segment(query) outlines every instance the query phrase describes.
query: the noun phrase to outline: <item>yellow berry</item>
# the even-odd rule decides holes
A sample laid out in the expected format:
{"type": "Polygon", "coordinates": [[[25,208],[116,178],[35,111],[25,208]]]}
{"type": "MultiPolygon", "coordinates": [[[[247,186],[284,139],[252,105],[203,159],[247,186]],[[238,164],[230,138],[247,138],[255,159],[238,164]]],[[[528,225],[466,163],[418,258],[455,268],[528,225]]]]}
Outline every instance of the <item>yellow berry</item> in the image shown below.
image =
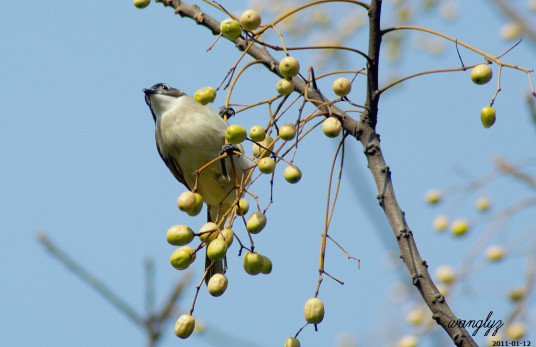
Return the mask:
{"type": "Polygon", "coordinates": [[[300,169],[297,167],[293,165],[288,165],[284,170],[284,177],[287,181],[288,182],[293,184],[298,182],[301,178],[302,174],[300,169]]]}
{"type": "Polygon", "coordinates": [[[184,339],[188,338],[192,333],[195,327],[195,320],[191,315],[187,314],[182,314],[176,322],[175,327],[175,333],[179,338],[184,339]]]}
{"type": "Polygon", "coordinates": [[[199,231],[199,237],[201,241],[207,244],[208,244],[212,241],[218,237],[219,233],[217,224],[212,222],[207,222],[209,223],[204,224],[199,231]]]}
{"type": "Polygon", "coordinates": [[[440,202],[442,198],[442,195],[440,191],[436,189],[430,189],[432,190],[428,190],[425,194],[425,201],[428,203],[432,204],[436,204],[440,202]]]}
{"type": "Polygon", "coordinates": [[[304,314],[305,318],[308,323],[318,324],[323,320],[324,316],[324,309],[323,302],[319,299],[314,297],[306,301],[304,308],[304,314]]]}
{"type": "Polygon", "coordinates": [[[188,191],[184,191],[186,192],[181,193],[177,200],[177,204],[179,209],[184,212],[186,212],[191,210],[196,206],[197,200],[194,192],[188,191]]]}
{"type": "Polygon", "coordinates": [[[280,61],[279,68],[281,73],[284,77],[291,78],[295,76],[299,73],[300,65],[297,59],[296,59],[292,57],[285,57],[280,61]]]}
{"type": "Polygon", "coordinates": [[[264,260],[262,256],[259,253],[255,252],[246,252],[248,253],[244,254],[243,261],[243,266],[246,272],[251,275],[256,275],[260,273],[262,269],[264,260]]]}
{"type": "Polygon", "coordinates": [[[272,270],[272,264],[271,260],[267,257],[263,255],[262,254],[263,260],[263,265],[261,271],[261,273],[266,274],[270,274],[272,270]]]}
{"type": "Polygon", "coordinates": [[[135,6],[136,7],[142,9],[146,7],[150,4],[150,0],[134,0],[133,2],[135,6]]]}
{"type": "Polygon", "coordinates": [[[519,287],[511,290],[508,295],[510,300],[514,302],[517,302],[523,299],[525,296],[527,292],[526,288],[524,287],[519,287]]]}
{"type": "Polygon", "coordinates": [[[301,345],[298,339],[297,339],[293,337],[289,337],[285,342],[285,343],[284,347],[300,347],[301,345]]]}
{"type": "Polygon", "coordinates": [[[240,19],[240,23],[244,29],[248,30],[249,31],[255,30],[261,23],[261,18],[258,12],[254,10],[250,9],[248,9],[241,14],[240,19]]]}
{"type": "Polygon", "coordinates": [[[265,174],[269,174],[273,172],[275,168],[275,162],[273,158],[269,157],[266,157],[259,159],[258,163],[259,171],[260,171],[265,174]]]}
{"type": "Polygon", "coordinates": [[[180,246],[188,244],[194,238],[194,233],[191,228],[185,225],[175,225],[168,229],[167,234],[167,242],[173,245],[180,246]]]}
{"type": "Polygon", "coordinates": [[[171,254],[170,258],[170,262],[173,267],[179,270],[183,270],[189,267],[193,262],[196,258],[196,254],[192,248],[188,246],[184,246],[176,250],[171,254]]]}
{"type": "Polygon", "coordinates": [[[271,136],[270,135],[266,135],[265,139],[258,143],[253,144],[252,151],[254,156],[257,157],[265,157],[269,156],[272,152],[271,151],[273,150],[275,143],[271,136]]]}
{"type": "Polygon", "coordinates": [[[492,107],[486,106],[481,109],[481,120],[482,124],[485,128],[489,128],[495,123],[496,119],[496,112],[492,107]]]}
{"type": "Polygon", "coordinates": [[[342,97],[347,95],[351,90],[351,82],[346,78],[342,77],[335,80],[332,85],[332,88],[335,94],[342,97]]]}
{"type": "Polygon", "coordinates": [[[522,323],[518,322],[515,322],[511,324],[506,328],[505,333],[506,337],[507,337],[512,340],[517,340],[521,338],[525,335],[526,331],[526,325],[522,323]]]}
{"type": "Polygon", "coordinates": [[[459,219],[452,222],[451,227],[451,231],[453,235],[458,236],[464,235],[469,230],[469,226],[470,226],[468,221],[464,219],[459,219]]]}
{"type": "Polygon", "coordinates": [[[241,27],[239,22],[231,18],[228,18],[221,22],[220,23],[220,30],[223,36],[229,39],[234,41],[235,40],[241,35],[242,31],[242,27],[241,27]]]}
{"type": "Polygon", "coordinates": [[[263,141],[265,139],[266,135],[264,128],[258,125],[251,127],[249,131],[249,135],[251,140],[257,142],[263,141]]]}
{"type": "Polygon", "coordinates": [[[437,231],[441,231],[445,230],[448,225],[449,219],[446,215],[440,215],[436,217],[433,222],[433,228],[437,231]]]}
{"type": "Polygon", "coordinates": [[[226,277],[222,274],[218,273],[215,273],[209,280],[207,287],[210,294],[215,297],[221,296],[225,291],[226,290],[228,285],[228,281],[226,277]]]}
{"type": "Polygon", "coordinates": [[[489,198],[485,197],[482,197],[478,199],[475,204],[477,209],[481,211],[485,211],[488,210],[491,204],[491,200],[489,198]]]}
{"type": "Polygon", "coordinates": [[[410,324],[415,325],[421,324],[424,320],[425,316],[425,311],[421,308],[415,308],[413,309],[407,313],[406,317],[406,321],[410,324]]]}
{"type": "Polygon", "coordinates": [[[195,92],[194,97],[195,100],[203,105],[206,105],[213,102],[216,96],[216,94],[215,90],[211,87],[204,87],[199,89],[195,92]]]}
{"type": "Polygon", "coordinates": [[[222,229],[217,238],[225,241],[227,245],[227,248],[229,248],[232,243],[234,238],[234,234],[232,230],[227,228],[223,229],[223,231],[222,229]]]}
{"type": "Polygon", "coordinates": [[[397,341],[396,343],[396,347],[414,347],[417,345],[418,341],[417,337],[416,337],[412,335],[406,335],[408,336],[404,336],[397,341]]]}
{"type": "Polygon", "coordinates": [[[331,138],[337,137],[340,133],[342,128],[342,125],[340,121],[336,117],[330,116],[324,120],[322,125],[322,129],[325,135],[331,138]]]}
{"type": "Polygon", "coordinates": [[[488,63],[484,63],[476,66],[472,69],[471,74],[470,76],[472,81],[476,84],[482,85],[487,83],[491,80],[492,76],[492,71],[488,63]]]}
{"type": "Polygon", "coordinates": [[[258,211],[258,212],[253,213],[249,218],[246,225],[247,230],[251,233],[256,234],[260,232],[265,226],[267,222],[267,218],[266,217],[262,212],[258,211]]]}
{"type": "Polygon", "coordinates": [[[504,257],[505,251],[503,247],[498,245],[492,245],[487,248],[485,252],[487,259],[491,261],[498,261],[502,259],[504,257]]]}
{"type": "Polygon", "coordinates": [[[291,94],[294,90],[295,86],[294,82],[289,78],[285,78],[281,79],[277,82],[276,87],[277,92],[281,95],[287,95],[291,94]]]}
{"type": "Polygon", "coordinates": [[[249,210],[249,203],[246,199],[242,198],[239,201],[237,208],[238,212],[239,215],[243,215],[247,213],[249,210]]]}
{"type": "Polygon", "coordinates": [[[296,128],[294,124],[290,123],[285,123],[287,124],[282,125],[279,130],[279,134],[280,138],[286,141],[291,140],[295,137],[296,133],[296,128]]]}
{"type": "Polygon", "coordinates": [[[195,216],[199,214],[202,209],[203,205],[203,202],[201,194],[195,193],[196,200],[196,204],[191,209],[186,211],[189,216],[195,216]]]}
{"type": "Polygon", "coordinates": [[[214,240],[210,242],[210,243],[207,247],[207,257],[211,260],[215,260],[215,261],[223,259],[226,253],[227,249],[227,242],[222,239],[218,238],[214,240]]]}
{"type": "Polygon", "coordinates": [[[439,267],[438,267],[435,273],[437,279],[441,282],[446,283],[444,284],[449,284],[453,283],[456,278],[456,276],[455,272],[450,266],[444,265],[439,267]]]}

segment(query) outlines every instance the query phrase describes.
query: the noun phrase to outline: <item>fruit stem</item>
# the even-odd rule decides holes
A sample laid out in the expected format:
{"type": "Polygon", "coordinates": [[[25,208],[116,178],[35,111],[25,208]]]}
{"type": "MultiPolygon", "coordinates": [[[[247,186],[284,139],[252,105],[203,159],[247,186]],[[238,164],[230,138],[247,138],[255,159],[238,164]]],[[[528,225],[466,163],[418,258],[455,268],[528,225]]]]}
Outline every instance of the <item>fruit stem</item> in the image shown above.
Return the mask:
{"type": "Polygon", "coordinates": [[[392,31],[399,30],[414,30],[426,32],[446,39],[462,46],[478,54],[483,56],[499,65],[505,66],[525,72],[530,72],[531,70],[514,65],[503,62],[496,57],[482,51],[456,39],[436,31],[427,28],[415,26],[397,26],[395,27],[389,28],[382,31],[382,35],[392,31]]]}

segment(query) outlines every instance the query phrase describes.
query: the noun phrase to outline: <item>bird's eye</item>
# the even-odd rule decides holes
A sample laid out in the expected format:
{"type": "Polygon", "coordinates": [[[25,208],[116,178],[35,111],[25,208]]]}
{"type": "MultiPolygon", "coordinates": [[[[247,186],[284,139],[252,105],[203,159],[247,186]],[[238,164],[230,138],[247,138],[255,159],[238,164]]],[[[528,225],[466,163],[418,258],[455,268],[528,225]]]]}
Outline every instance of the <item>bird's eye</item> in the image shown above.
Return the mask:
{"type": "Polygon", "coordinates": [[[170,88],[167,84],[163,84],[162,83],[161,88],[165,90],[169,90],[170,88]]]}

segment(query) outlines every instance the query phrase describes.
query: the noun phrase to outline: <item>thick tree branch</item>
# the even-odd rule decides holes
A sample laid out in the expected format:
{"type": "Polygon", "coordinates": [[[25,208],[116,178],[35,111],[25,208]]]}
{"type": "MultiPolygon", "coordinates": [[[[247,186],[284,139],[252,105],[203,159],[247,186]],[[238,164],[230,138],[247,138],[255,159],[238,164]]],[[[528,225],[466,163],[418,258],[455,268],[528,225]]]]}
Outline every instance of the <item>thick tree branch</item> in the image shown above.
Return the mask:
{"type": "MultiPolygon", "coordinates": [[[[419,255],[412,233],[407,224],[404,215],[396,199],[391,179],[391,174],[382,154],[379,137],[375,130],[378,114],[378,103],[380,95],[378,88],[378,67],[382,32],[380,28],[381,0],[373,0],[370,5],[369,12],[369,48],[367,66],[367,94],[364,112],[361,121],[357,121],[338,108],[332,105],[326,111],[340,119],[345,130],[357,139],[362,142],[369,167],[377,185],[379,202],[384,211],[398,242],[402,258],[411,275],[412,281],[433,313],[433,317],[445,330],[457,346],[477,346],[467,331],[459,326],[449,327],[449,322],[458,320],[447,304],[445,299],[439,292],[432,280],[427,270],[427,264],[419,255]]],[[[215,35],[219,35],[219,22],[201,12],[197,6],[192,6],[178,0],[156,0],[174,8],[176,13],[184,17],[195,19],[197,23],[209,28],[215,35]]],[[[326,99],[320,91],[310,86],[300,78],[294,76],[295,90],[303,95],[307,95],[309,101],[323,109],[326,99]]],[[[248,54],[261,63],[274,73],[282,77],[278,69],[279,62],[263,48],[253,45],[248,50],[248,54]]],[[[242,51],[246,49],[247,43],[245,39],[239,38],[234,41],[237,47],[242,51]]]]}
{"type": "Polygon", "coordinates": [[[397,202],[392,183],[390,170],[385,161],[381,151],[379,135],[375,131],[378,114],[378,104],[380,95],[378,91],[378,67],[382,32],[380,27],[381,7],[382,0],[373,0],[370,5],[369,16],[369,50],[368,54],[372,61],[367,72],[368,90],[362,122],[363,131],[360,139],[363,145],[369,168],[377,185],[379,202],[384,211],[397,240],[401,253],[401,257],[410,273],[412,281],[433,313],[433,317],[445,330],[457,346],[477,346],[468,332],[463,328],[456,326],[451,328],[448,323],[458,320],[447,304],[445,299],[439,292],[428,273],[426,261],[420,257],[413,235],[406,222],[404,213],[397,202]]]}

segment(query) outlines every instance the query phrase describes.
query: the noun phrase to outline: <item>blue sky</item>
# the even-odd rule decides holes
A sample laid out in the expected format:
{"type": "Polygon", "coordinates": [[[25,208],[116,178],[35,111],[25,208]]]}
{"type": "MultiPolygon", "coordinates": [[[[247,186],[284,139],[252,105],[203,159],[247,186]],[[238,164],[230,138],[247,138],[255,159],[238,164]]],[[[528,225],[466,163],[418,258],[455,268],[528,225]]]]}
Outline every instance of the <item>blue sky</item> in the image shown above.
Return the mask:
{"type": "MultiPolygon", "coordinates": [[[[0,288],[0,346],[145,346],[145,336],[138,328],[48,254],[36,240],[36,233],[43,232],[138,311],[143,312],[143,258],[153,257],[156,270],[156,297],[160,305],[181,275],[168,264],[173,248],[165,242],[165,230],[175,224],[188,224],[196,231],[204,222],[204,214],[192,219],[177,211],[175,200],[183,190],[158,157],[154,141],[154,123],[140,90],[162,81],[192,94],[200,87],[219,84],[239,54],[228,41],[219,41],[209,53],[204,50],[215,40],[209,32],[156,3],[141,11],[129,1],[96,1],[86,2],[6,1],[0,16],[2,53],[0,97],[1,102],[0,153],[4,165],[0,182],[2,200],[0,228],[3,241],[0,251],[3,282],[0,288]]],[[[534,156],[536,125],[530,121],[523,97],[529,82],[522,72],[504,69],[501,92],[496,101],[497,123],[489,130],[481,128],[479,113],[494,93],[496,80],[485,86],[472,85],[467,72],[423,76],[382,95],[378,127],[386,160],[391,169],[396,193],[423,256],[433,270],[443,263],[456,268],[487,225],[476,226],[466,238],[458,239],[432,232],[431,220],[449,205],[430,208],[423,203],[423,195],[430,187],[447,188],[464,182],[452,169],[461,168],[476,178],[493,169],[492,157],[498,155],[515,162],[534,156]]],[[[242,269],[236,244],[230,250],[229,288],[221,298],[213,298],[202,289],[193,315],[207,323],[206,333],[178,342],[171,325],[165,332],[161,346],[235,346],[240,338],[261,347],[280,345],[303,325],[303,304],[315,291],[329,167],[336,146],[318,131],[303,143],[295,159],[304,174],[301,183],[289,186],[281,177],[282,168],[276,170],[274,205],[269,210],[267,228],[255,238],[258,250],[271,258],[275,267],[271,276],[248,276],[242,269]]],[[[332,244],[328,246],[327,271],[345,282],[344,287],[326,278],[318,295],[326,305],[326,317],[316,333],[310,326],[299,335],[303,346],[335,346],[343,336],[354,336],[367,346],[411,332],[399,314],[412,304],[391,302],[394,282],[409,283],[406,269],[393,268],[386,254],[394,247],[393,237],[375,200],[376,193],[359,143],[349,141],[341,192],[331,228],[333,237],[361,261],[361,270],[332,244]]],[[[461,318],[484,319],[490,311],[503,320],[511,308],[504,296],[509,287],[522,283],[525,263],[523,252],[500,264],[483,268],[452,300],[452,308],[461,318]]],[[[464,2],[459,20],[446,24],[434,15],[422,15],[416,24],[434,28],[497,55],[513,44],[499,40],[498,31],[505,20],[484,1],[464,2]]],[[[402,61],[382,73],[385,79],[395,67],[402,75],[435,68],[457,67],[459,63],[454,46],[446,44],[447,53],[438,58],[408,47],[402,61]]],[[[274,95],[277,77],[256,66],[237,87],[234,102],[249,103],[274,95]]],[[[524,186],[506,179],[486,188],[496,211],[529,194],[524,186]]],[[[535,47],[527,40],[506,56],[506,61],[529,68],[535,68],[535,47]]],[[[204,262],[198,260],[192,268],[194,280],[179,302],[181,312],[189,309],[204,262]]],[[[235,121],[247,127],[267,123],[266,112],[261,108],[240,114],[235,121]]],[[[511,236],[524,231],[534,220],[523,214],[505,226],[511,236]]],[[[478,215],[472,209],[475,193],[453,215],[477,221],[478,215]]],[[[248,4],[236,0],[224,5],[238,15],[248,4]]],[[[268,180],[259,181],[256,190],[266,205],[268,180]]],[[[482,58],[462,50],[465,64],[481,63],[482,58]]],[[[362,103],[363,89],[355,85],[350,98],[362,103]]],[[[392,15],[391,2],[385,2],[385,23],[392,15]]],[[[198,4],[219,19],[225,18],[202,3],[198,4]]],[[[311,56],[297,53],[303,67],[311,56]]],[[[220,106],[225,100],[222,92],[214,105],[220,106]]],[[[363,61],[356,61],[352,68],[361,69],[363,61]]],[[[325,80],[326,95],[334,98],[325,80]]],[[[365,51],[364,39],[355,44],[365,51]]],[[[235,231],[245,239],[244,228],[235,231]]]]}

